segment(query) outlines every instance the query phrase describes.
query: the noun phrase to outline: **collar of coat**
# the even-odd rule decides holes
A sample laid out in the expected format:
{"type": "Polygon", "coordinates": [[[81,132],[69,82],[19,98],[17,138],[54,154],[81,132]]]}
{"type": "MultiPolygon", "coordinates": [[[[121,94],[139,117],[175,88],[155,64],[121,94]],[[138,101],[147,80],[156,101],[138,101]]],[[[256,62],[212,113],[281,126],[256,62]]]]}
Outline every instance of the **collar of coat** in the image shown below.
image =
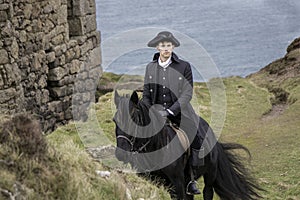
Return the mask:
{"type": "MultiPolygon", "coordinates": [[[[180,61],[177,55],[173,52],[172,53],[171,58],[172,62],[176,62],[179,63],[180,61]]],[[[158,61],[160,54],[159,53],[155,53],[153,57],[153,61],[155,62],[159,62],[158,61]]]]}

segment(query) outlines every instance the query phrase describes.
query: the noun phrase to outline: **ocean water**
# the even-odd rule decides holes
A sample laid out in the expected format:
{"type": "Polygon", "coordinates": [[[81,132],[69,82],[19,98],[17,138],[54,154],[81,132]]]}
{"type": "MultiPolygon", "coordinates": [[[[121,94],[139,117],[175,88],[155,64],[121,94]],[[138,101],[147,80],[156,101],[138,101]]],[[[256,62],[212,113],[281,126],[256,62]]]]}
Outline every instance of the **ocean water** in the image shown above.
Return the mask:
{"type": "MultiPolygon", "coordinates": [[[[155,30],[171,30],[175,32],[175,36],[185,36],[191,39],[200,45],[202,49],[206,51],[222,77],[233,76],[246,76],[257,71],[271,62],[285,55],[287,46],[296,38],[300,36],[300,0],[216,0],[212,1],[196,0],[175,1],[157,0],[146,1],[136,0],[96,0],[97,10],[97,27],[101,32],[102,42],[105,46],[102,57],[104,61],[108,58],[109,62],[104,62],[103,70],[118,73],[143,74],[145,64],[151,61],[155,49],[146,47],[147,42],[155,36],[157,32],[147,32],[151,26],[155,30]],[[136,46],[130,44],[137,43],[134,39],[136,36],[139,44],[136,46]],[[131,34],[129,38],[124,36],[126,32],[131,34]]],[[[185,55],[189,54],[198,57],[192,53],[196,50],[189,45],[184,46],[185,39],[178,49],[185,48],[185,55]]]]}

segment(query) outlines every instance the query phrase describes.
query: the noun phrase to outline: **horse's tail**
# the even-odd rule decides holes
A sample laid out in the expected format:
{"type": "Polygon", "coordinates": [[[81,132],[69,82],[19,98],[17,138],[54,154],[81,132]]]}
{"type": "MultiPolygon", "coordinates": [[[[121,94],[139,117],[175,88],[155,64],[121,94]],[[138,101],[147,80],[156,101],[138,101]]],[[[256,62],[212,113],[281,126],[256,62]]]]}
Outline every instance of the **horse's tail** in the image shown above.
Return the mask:
{"type": "Polygon", "coordinates": [[[219,196],[221,200],[231,200],[235,199],[248,200],[252,200],[262,198],[259,192],[264,189],[260,188],[250,174],[248,169],[244,165],[241,161],[243,159],[238,155],[231,151],[237,149],[241,149],[245,151],[249,156],[251,156],[248,149],[242,145],[234,143],[217,143],[216,146],[218,152],[217,161],[217,176],[213,186],[215,191],[219,196]]]}

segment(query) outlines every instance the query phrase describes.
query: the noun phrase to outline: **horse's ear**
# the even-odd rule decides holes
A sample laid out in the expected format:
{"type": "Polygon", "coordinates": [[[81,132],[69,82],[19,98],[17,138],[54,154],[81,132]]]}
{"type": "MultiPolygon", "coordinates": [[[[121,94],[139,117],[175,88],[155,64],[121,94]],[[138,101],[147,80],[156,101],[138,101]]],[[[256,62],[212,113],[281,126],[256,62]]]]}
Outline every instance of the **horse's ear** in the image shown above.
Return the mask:
{"type": "Polygon", "coordinates": [[[138,95],[136,91],[134,91],[131,96],[130,99],[131,102],[135,104],[138,104],[139,100],[139,99],[138,95]]]}
{"type": "Polygon", "coordinates": [[[114,102],[116,106],[118,105],[120,100],[120,96],[117,91],[118,90],[115,90],[114,97],[114,102]]]}

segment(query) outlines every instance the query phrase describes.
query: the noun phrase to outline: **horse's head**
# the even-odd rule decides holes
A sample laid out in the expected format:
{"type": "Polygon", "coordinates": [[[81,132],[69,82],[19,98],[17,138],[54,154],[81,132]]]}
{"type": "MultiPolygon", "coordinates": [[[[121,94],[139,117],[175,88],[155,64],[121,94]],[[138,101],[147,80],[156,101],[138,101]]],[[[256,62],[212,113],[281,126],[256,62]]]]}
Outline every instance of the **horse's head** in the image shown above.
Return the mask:
{"type": "Polygon", "coordinates": [[[134,149],[134,142],[135,138],[129,133],[128,135],[128,130],[130,129],[130,125],[132,122],[134,113],[136,113],[138,108],[137,107],[139,100],[137,93],[135,91],[130,97],[128,96],[120,96],[117,91],[115,91],[114,98],[114,102],[116,106],[117,110],[114,116],[114,121],[116,126],[115,131],[116,139],[118,148],[116,148],[115,154],[118,160],[125,162],[125,163],[130,162],[131,157],[130,154],[134,149]]]}
{"type": "Polygon", "coordinates": [[[115,93],[114,100],[117,110],[114,116],[114,121],[116,125],[115,131],[117,142],[117,147],[115,154],[118,159],[126,163],[129,162],[133,164],[136,154],[132,154],[133,152],[140,153],[144,153],[154,151],[157,149],[157,145],[159,145],[159,140],[162,136],[160,133],[165,123],[164,119],[162,117],[159,113],[154,106],[150,108],[141,100],[139,100],[138,94],[134,91],[131,96],[120,96],[117,91],[115,93]]]}

